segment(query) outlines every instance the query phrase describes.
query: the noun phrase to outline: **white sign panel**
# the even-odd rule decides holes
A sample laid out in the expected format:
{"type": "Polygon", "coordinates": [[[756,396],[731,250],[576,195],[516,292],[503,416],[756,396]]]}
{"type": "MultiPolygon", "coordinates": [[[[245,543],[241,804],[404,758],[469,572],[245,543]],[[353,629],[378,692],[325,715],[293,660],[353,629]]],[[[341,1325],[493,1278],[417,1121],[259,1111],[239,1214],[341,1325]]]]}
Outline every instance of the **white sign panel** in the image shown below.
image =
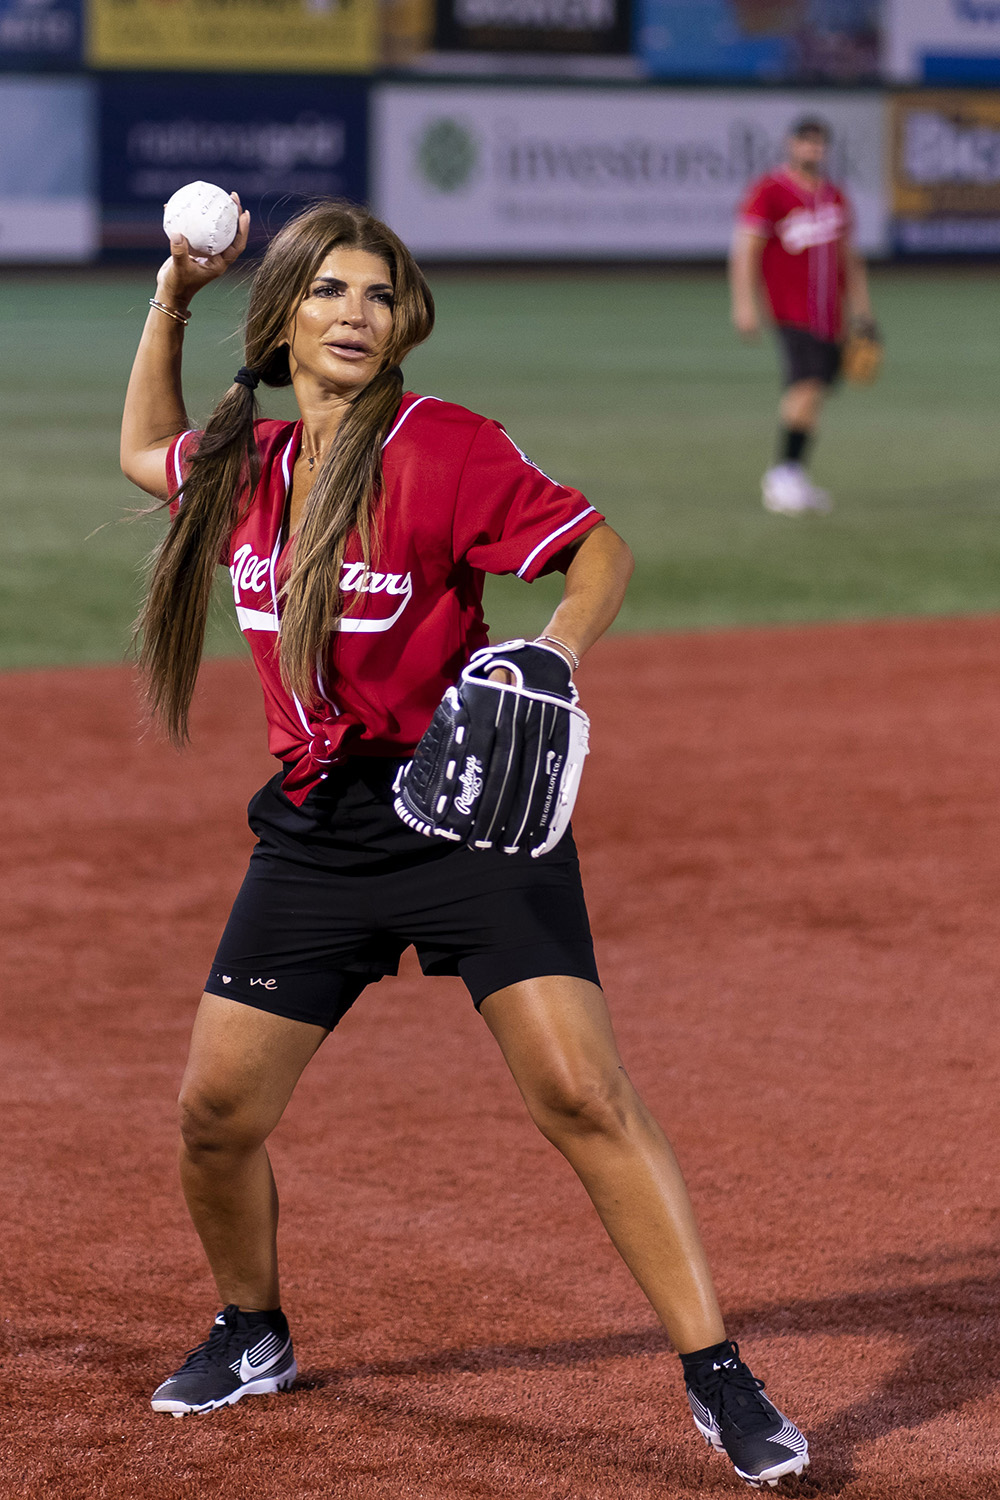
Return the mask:
{"type": "Polygon", "coordinates": [[[902,80],[942,81],[986,81],[976,65],[991,58],[1000,63],[1000,0],[886,0],[883,15],[883,38],[885,70],[890,77],[902,80]]]}
{"type": "Polygon", "coordinates": [[[749,182],[781,161],[788,127],[803,114],[819,115],[831,125],[834,141],[830,174],[845,188],[856,210],[858,245],[869,254],[885,251],[888,231],[883,103],[873,94],[634,91],[595,87],[538,87],[387,85],[375,91],[372,192],[379,211],[417,253],[443,258],[544,257],[715,257],[727,253],[737,206],[749,182]]]}
{"type": "Polygon", "coordinates": [[[36,79],[6,77],[0,79],[0,261],[82,262],[94,258],[99,248],[99,218],[95,191],[96,155],[93,82],[86,79],[36,79]]]}

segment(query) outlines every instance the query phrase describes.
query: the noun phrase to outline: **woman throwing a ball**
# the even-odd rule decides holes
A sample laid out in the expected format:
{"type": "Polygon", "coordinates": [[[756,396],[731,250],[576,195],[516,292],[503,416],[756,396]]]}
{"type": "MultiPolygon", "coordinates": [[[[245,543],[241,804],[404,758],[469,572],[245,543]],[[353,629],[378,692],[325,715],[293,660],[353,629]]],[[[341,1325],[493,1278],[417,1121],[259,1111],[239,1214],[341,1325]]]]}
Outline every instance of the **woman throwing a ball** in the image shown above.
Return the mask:
{"type": "Polygon", "coordinates": [[[182,1188],[224,1304],[207,1339],[153,1394],[155,1411],[202,1412],[291,1385],[297,1370],[281,1303],[276,1248],[277,1195],[265,1144],[309,1059],[368,984],[392,972],[411,942],[426,973],[460,975],[504,1055],[535,1123],[573,1166],[614,1244],[667,1329],[681,1360],[696,1427],[755,1486],[807,1466],[806,1440],[772,1405],[727,1337],[683,1180],[670,1146],[623,1071],[598,978],[571,833],[540,856],[426,837],[395,814],[393,784],[470,655],[487,644],[481,604],[484,574],[511,572],[529,581],[553,569],[565,574],[564,594],[544,634],[518,656],[568,700],[572,669],[617,614],[632,566],[629,550],[580,493],[552,481],[528,461],[499,425],[454,404],[404,391],[400,363],[433,329],[432,295],[405,245],[383,224],[353,204],[326,201],[305,211],[275,235],[251,284],[243,364],[202,430],[192,432],[181,393],[181,346],[193,296],[230,266],[247,242],[247,214],[228,250],[196,260],[178,236],[162,269],[130,379],[122,431],[122,468],[131,481],[170,506],[172,523],[158,554],[142,618],[141,657],[152,707],[176,741],[183,743],[216,565],[229,566],[237,612],[263,686],[270,747],[282,769],[252,800],[248,814],[258,842],[212,966],[196,1019],[181,1096],[182,1188]],[[255,389],[291,385],[301,416],[297,422],[259,420],[255,389]]]}

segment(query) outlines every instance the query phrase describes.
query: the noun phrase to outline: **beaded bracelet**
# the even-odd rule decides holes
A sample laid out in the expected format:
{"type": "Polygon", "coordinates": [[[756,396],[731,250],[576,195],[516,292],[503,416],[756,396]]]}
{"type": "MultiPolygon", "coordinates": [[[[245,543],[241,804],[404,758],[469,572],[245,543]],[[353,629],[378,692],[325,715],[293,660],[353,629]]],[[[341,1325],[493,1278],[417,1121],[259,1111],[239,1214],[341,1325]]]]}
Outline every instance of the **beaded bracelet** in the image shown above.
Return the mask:
{"type": "Polygon", "coordinates": [[[167,306],[155,298],[149,298],[149,305],[184,326],[190,321],[191,316],[190,312],[182,313],[167,306]]]}
{"type": "Polygon", "coordinates": [[[574,671],[578,670],[580,666],[580,658],[573,649],[560,639],[547,634],[542,634],[536,638],[536,643],[547,641],[561,648],[569,657],[572,661],[574,671]]]}

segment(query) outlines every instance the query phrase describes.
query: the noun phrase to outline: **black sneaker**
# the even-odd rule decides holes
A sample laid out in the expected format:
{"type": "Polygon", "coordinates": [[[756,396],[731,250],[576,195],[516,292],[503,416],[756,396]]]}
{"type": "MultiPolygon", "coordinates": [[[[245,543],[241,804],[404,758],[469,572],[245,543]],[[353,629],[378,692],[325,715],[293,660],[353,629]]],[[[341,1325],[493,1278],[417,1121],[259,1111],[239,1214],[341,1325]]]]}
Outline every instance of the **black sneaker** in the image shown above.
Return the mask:
{"type": "Polygon", "coordinates": [[[738,1345],[733,1343],[731,1356],[702,1365],[687,1380],[687,1394],[695,1425],[707,1442],[730,1458],[739,1477],[754,1488],[776,1487],[783,1476],[801,1474],[809,1464],[808,1443],[798,1429],[762,1395],[764,1385],[739,1357],[738,1345]]]}
{"type": "Polygon", "coordinates": [[[205,1413],[235,1402],[248,1395],[268,1394],[290,1388],[298,1373],[287,1323],[281,1318],[282,1331],[278,1333],[259,1317],[241,1312],[236,1305],[228,1305],[217,1317],[208,1339],[190,1352],[182,1367],[158,1387],[151,1400],[152,1410],[180,1417],[187,1413],[205,1413]]]}

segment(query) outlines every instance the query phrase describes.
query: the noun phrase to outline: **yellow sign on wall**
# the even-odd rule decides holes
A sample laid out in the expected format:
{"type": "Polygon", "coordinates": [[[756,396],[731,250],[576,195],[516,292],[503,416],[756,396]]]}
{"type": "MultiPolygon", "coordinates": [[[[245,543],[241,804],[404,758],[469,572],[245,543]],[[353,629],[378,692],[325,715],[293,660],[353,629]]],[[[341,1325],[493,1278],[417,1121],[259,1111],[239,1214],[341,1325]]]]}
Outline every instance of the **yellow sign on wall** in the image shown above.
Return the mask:
{"type": "Polygon", "coordinates": [[[377,0],[89,0],[88,62],[99,67],[241,71],[351,72],[372,70],[378,57],[377,0]]]}
{"type": "Polygon", "coordinates": [[[892,100],[893,210],[897,216],[920,218],[945,215],[971,216],[1000,214],[1000,94],[994,91],[923,90],[899,94],[892,100]]]}

